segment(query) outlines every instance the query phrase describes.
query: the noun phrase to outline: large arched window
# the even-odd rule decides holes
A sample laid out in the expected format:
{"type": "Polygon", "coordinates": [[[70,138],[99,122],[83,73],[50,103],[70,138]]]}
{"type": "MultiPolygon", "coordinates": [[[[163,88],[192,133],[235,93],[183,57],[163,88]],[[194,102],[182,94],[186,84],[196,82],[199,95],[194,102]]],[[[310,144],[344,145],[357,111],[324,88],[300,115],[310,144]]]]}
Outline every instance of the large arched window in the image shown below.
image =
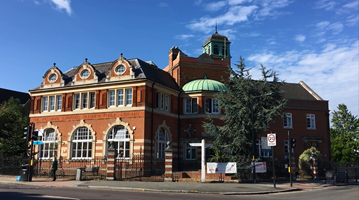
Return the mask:
{"type": "Polygon", "coordinates": [[[167,143],[169,140],[168,134],[166,130],[164,128],[160,128],[158,132],[157,131],[157,135],[156,139],[157,141],[156,158],[161,159],[165,159],[165,151],[167,144],[167,143]]]}
{"type": "Polygon", "coordinates": [[[108,131],[107,140],[107,148],[108,148],[112,145],[115,149],[117,154],[117,158],[130,158],[130,137],[129,133],[125,127],[121,125],[117,125],[110,129],[109,133],[108,131]]]}
{"type": "Polygon", "coordinates": [[[74,132],[72,136],[72,153],[71,157],[74,159],[91,159],[92,153],[92,135],[90,130],[86,127],[78,127],[74,132]]]}
{"type": "Polygon", "coordinates": [[[51,159],[55,156],[57,155],[58,146],[57,135],[56,131],[52,128],[49,128],[44,130],[42,139],[43,143],[40,147],[39,145],[39,157],[42,159],[51,159]]]}

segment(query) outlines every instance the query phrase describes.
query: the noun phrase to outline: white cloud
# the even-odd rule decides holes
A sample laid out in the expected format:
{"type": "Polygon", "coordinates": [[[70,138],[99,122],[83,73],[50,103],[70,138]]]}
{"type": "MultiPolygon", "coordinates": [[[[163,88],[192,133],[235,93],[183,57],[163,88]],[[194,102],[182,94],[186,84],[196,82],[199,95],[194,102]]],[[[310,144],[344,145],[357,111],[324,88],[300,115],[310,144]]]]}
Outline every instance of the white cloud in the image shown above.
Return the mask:
{"type": "Polygon", "coordinates": [[[251,2],[251,0],[227,0],[229,5],[237,5],[247,2],[251,2]]]}
{"type": "Polygon", "coordinates": [[[260,8],[255,14],[255,19],[260,20],[268,16],[277,16],[283,14],[285,14],[285,12],[281,12],[274,10],[276,9],[285,7],[289,5],[293,1],[285,0],[257,0],[256,2],[260,4],[260,8]]]}
{"type": "Polygon", "coordinates": [[[280,78],[286,80],[286,82],[298,83],[301,79],[305,82],[325,100],[329,100],[330,108],[332,110],[336,108],[338,104],[345,103],[356,116],[359,112],[359,107],[358,103],[359,99],[359,79],[359,54],[358,50],[359,46],[359,41],[352,41],[341,45],[330,43],[324,45],[322,50],[317,52],[305,50],[303,51],[289,51],[278,54],[271,52],[265,52],[249,56],[247,60],[255,62],[262,62],[267,68],[272,68],[280,74],[280,78]]]}
{"type": "Polygon", "coordinates": [[[304,42],[306,38],[306,36],[304,35],[296,35],[294,39],[299,42],[304,42]]]}
{"type": "Polygon", "coordinates": [[[184,34],[180,35],[176,35],[175,38],[176,39],[182,40],[186,40],[190,38],[194,37],[194,35],[188,34],[184,34]]]}
{"type": "Polygon", "coordinates": [[[356,0],[352,2],[344,5],[343,4],[343,8],[358,9],[359,5],[359,1],[356,0]]]}
{"type": "Polygon", "coordinates": [[[161,2],[163,3],[159,3],[159,7],[168,7],[168,4],[166,3],[161,2]]]}
{"type": "Polygon", "coordinates": [[[71,16],[72,12],[71,5],[70,7],[71,1],[72,0],[51,0],[51,2],[55,4],[57,9],[60,10],[65,9],[68,15],[71,16]]]}
{"type": "Polygon", "coordinates": [[[206,33],[210,32],[212,30],[216,23],[220,24],[231,25],[248,20],[248,16],[256,9],[258,8],[257,6],[253,5],[251,6],[234,6],[230,8],[227,12],[222,15],[215,17],[212,18],[208,16],[202,17],[201,18],[197,20],[193,20],[187,27],[193,30],[197,30],[202,31],[206,33]]]}
{"type": "Polygon", "coordinates": [[[195,0],[194,3],[194,5],[201,5],[202,4],[202,0],[195,0]]]}
{"type": "Polygon", "coordinates": [[[333,34],[337,34],[341,32],[342,31],[344,26],[343,25],[342,23],[338,22],[331,24],[328,26],[328,30],[332,30],[333,32],[333,34]]]}
{"type": "Polygon", "coordinates": [[[317,36],[321,36],[323,35],[328,31],[332,31],[333,34],[337,34],[343,31],[344,26],[343,24],[339,22],[331,23],[327,21],[323,21],[316,24],[317,30],[315,31],[319,32],[315,35],[317,36]]]}
{"type": "Polygon", "coordinates": [[[358,24],[359,20],[359,14],[355,15],[352,15],[347,17],[346,24],[346,25],[350,26],[354,26],[358,24]]]}
{"type": "Polygon", "coordinates": [[[221,9],[228,4],[227,3],[226,1],[217,1],[219,2],[215,2],[209,3],[204,5],[205,9],[205,10],[212,11],[217,11],[221,9]]]}
{"type": "Polygon", "coordinates": [[[335,7],[336,3],[335,1],[324,0],[320,0],[316,2],[314,8],[314,9],[318,9],[331,10],[335,7]]]}
{"type": "Polygon", "coordinates": [[[37,5],[41,4],[40,3],[40,2],[36,0],[32,1],[37,5]]]}

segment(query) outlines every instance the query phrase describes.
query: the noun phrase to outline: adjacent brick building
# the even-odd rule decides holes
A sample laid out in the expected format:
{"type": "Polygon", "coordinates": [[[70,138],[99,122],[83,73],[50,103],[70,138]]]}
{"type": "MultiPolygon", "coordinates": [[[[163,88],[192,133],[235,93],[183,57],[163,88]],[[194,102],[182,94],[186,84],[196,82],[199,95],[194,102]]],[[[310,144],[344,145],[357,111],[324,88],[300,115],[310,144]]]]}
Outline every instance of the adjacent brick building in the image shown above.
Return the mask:
{"type": "MultiPolygon", "coordinates": [[[[164,160],[166,148],[171,148],[173,157],[173,170],[196,169],[201,154],[199,148],[188,146],[192,142],[199,142],[203,139],[214,141],[204,131],[202,123],[209,113],[219,123],[221,113],[214,98],[215,93],[226,90],[222,81],[228,80],[228,68],[231,64],[230,43],[227,37],[220,35],[217,32],[206,40],[203,46],[203,54],[197,57],[190,57],[186,55],[177,47],[172,47],[169,52],[169,65],[162,70],[151,62],[146,62],[137,58],[127,59],[122,55],[113,61],[105,63],[92,64],[86,59],[82,64],[63,73],[55,64],[46,71],[41,85],[29,91],[31,98],[31,107],[30,120],[35,123],[36,129],[44,129],[43,138],[44,144],[37,148],[39,159],[50,159],[55,155],[70,162],[80,162],[81,160],[106,159],[107,155],[107,150],[112,144],[116,151],[117,159],[129,163],[137,155],[143,155],[153,159],[152,165],[143,166],[144,171],[151,172],[155,166],[153,162],[164,160]]],[[[297,140],[295,155],[296,159],[302,151],[311,146],[316,146],[322,153],[325,161],[330,161],[328,102],[321,98],[303,82],[296,84],[291,83],[284,85],[285,97],[290,100],[285,110],[288,117],[284,119],[278,119],[271,125],[270,130],[277,133],[276,157],[282,159],[286,158],[287,131],[297,140]]],[[[268,152],[262,150],[260,141],[258,147],[261,156],[269,156],[268,152]]]]}

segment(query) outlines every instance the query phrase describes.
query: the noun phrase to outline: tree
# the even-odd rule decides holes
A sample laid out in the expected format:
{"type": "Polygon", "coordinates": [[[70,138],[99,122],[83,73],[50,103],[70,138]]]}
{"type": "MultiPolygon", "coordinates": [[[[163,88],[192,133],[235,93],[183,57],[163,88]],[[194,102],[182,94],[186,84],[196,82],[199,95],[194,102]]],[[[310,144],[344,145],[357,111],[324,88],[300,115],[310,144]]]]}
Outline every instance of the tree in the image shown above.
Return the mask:
{"type": "Polygon", "coordinates": [[[339,162],[355,162],[355,154],[354,150],[359,150],[359,120],[356,116],[352,115],[345,104],[338,104],[338,110],[333,112],[332,125],[330,130],[331,140],[331,145],[332,161],[339,162]]]}
{"type": "Polygon", "coordinates": [[[21,157],[26,156],[27,144],[28,143],[24,138],[23,140],[24,134],[24,127],[28,126],[29,122],[29,118],[26,114],[21,104],[19,99],[15,99],[12,97],[8,100],[3,102],[0,106],[0,157],[21,157]]]}
{"type": "Polygon", "coordinates": [[[315,147],[311,147],[311,148],[305,150],[299,157],[299,164],[298,162],[300,176],[303,178],[306,176],[311,176],[312,173],[310,167],[310,158],[312,154],[312,151],[314,151],[315,156],[316,154],[318,165],[318,166],[320,169],[322,165],[322,161],[321,154],[315,147]]]}
{"type": "Polygon", "coordinates": [[[269,121],[270,122],[279,116],[287,101],[282,96],[281,86],[285,83],[279,80],[276,73],[272,70],[267,70],[262,64],[261,67],[262,76],[261,80],[253,80],[249,72],[251,69],[247,69],[243,59],[241,56],[238,64],[234,64],[240,69],[237,71],[229,67],[230,80],[224,82],[228,90],[227,92],[221,92],[216,94],[216,98],[218,99],[220,108],[224,111],[224,115],[221,119],[223,125],[219,125],[208,115],[208,121],[202,124],[208,134],[215,135],[214,148],[221,149],[229,152],[229,160],[236,161],[239,169],[250,169],[250,165],[252,158],[252,147],[253,143],[252,132],[252,128],[255,135],[256,136],[266,129],[269,121]],[[252,122],[252,113],[253,115],[253,125],[252,122]]]}

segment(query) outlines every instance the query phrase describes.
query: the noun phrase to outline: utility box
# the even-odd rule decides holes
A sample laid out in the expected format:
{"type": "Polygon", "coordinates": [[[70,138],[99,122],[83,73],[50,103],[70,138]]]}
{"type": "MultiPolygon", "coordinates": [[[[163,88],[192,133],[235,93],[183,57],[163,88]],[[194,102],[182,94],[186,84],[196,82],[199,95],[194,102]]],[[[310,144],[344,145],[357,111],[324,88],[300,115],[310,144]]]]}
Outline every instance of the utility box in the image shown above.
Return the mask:
{"type": "Polygon", "coordinates": [[[77,168],[76,175],[76,179],[77,181],[81,181],[82,179],[82,168],[77,168]]]}
{"type": "Polygon", "coordinates": [[[21,179],[19,180],[24,181],[32,181],[32,167],[29,165],[22,165],[21,168],[22,168],[21,171],[21,179]]]}

